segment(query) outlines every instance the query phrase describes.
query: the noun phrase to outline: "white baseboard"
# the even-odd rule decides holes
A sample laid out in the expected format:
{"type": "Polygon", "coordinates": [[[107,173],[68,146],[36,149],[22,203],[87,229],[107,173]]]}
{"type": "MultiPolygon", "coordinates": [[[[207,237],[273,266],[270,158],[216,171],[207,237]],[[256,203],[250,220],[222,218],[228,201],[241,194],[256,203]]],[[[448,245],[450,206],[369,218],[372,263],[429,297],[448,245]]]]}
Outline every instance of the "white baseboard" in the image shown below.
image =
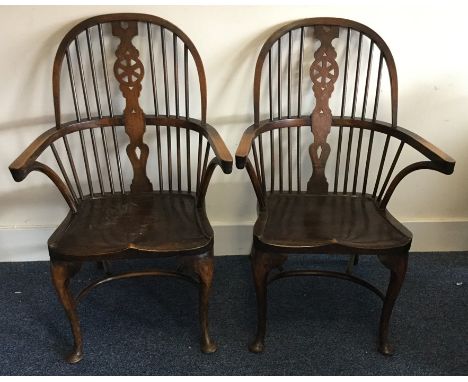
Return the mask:
{"type": "MultiPolygon", "coordinates": [[[[468,251],[468,220],[434,220],[432,221],[407,221],[403,223],[413,232],[414,237],[411,252],[426,252],[468,251]]],[[[49,260],[46,241],[54,230],[54,227],[0,227],[0,262],[32,261],[49,260]]],[[[252,241],[252,221],[241,224],[213,224],[215,235],[215,254],[219,256],[226,255],[244,255],[250,252],[252,241]]]]}

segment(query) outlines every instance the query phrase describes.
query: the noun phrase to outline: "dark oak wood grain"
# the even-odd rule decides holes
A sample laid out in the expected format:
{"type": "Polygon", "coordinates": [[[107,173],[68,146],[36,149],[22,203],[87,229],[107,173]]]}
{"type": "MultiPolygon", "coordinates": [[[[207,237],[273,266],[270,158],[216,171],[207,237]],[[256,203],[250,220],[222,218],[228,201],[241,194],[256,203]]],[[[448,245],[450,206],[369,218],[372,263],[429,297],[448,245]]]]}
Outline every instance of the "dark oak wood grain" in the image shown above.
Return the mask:
{"type": "Polygon", "coordinates": [[[397,125],[398,87],[396,67],[390,50],[382,38],[367,26],[350,20],[333,18],[310,18],[286,24],[268,38],[259,53],[254,75],[254,123],[245,130],[236,152],[236,164],[239,169],[246,168],[258,200],[258,217],[254,227],[251,259],[258,311],[256,336],[248,348],[253,352],[263,352],[266,332],[267,285],[275,280],[296,276],[315,276],[339,278],[362,285],[383,299],[379,331],[379,351],[387,356],[394,352],[389,340],[389,324],[392,311],[405,277],[412,234],[385,209],[397,187],[406,176],[417,170],[428,169],[447,174],[454,172],[455,160],[416,134],[397,125]],[[305,269],[284,270],[288,255],[299,254],[337,254],[351,256],[345,272],[305,269]],[[386,294],[351,273],[360,255],[376,255],[391,274],[386,294]],[[284,168],[296,168],[297,183],[289,181],[287,187],[275,181],[284,168]],[[414,163],[402,164],[403,150],[408,148],[415,150],[426,159],[414,163]],[[290,102],[291,84],[297,84],[297,115],[292,115],[290,102]],[[378,120],[378,112],[385,106],[389,109],[390,122],[378,120]],[[288,63],[276,59],[285,43],[288,50],[288,63]],[[280,103],[281,86],[289,88],[287,104],[280,103]],[[287,130],[288,142],[287,148],[280,142],[282,130],[287,130]],[[272,108],[272,99],[278,94],[277,111],[272,108]],[[310,83],[302,74],[307,69],[312,77],[310,83]],[[258,161],[257,146],[262,148],[262,160],[258,161]],[[382,89],[389,89],[388,98],[381,97],[382,89]],[[296,147],[290,145],[290,136],[296,136],[296,147]],[[307,105],[302,101],[312,97],[314,104],[307,105]],[[334,132],[335,148],[329,143],[334,132]],[[305,178],[310,179],[305,187],[300,180],[305,178]],[[309,166],[300,163],[310,158],[309,166]],[[390,105],[383,105],[382,99],[388,100],[390,105]],[[330,173],[333,186],[328,186],[330,173]],[[312,177],[306,170],[312,167],[312,177]],[[387,86],[382,86],[383,81],[388,81],[387,86]]]}
{"type": "Polygon", "coordinates": [[[48,241],[52,280],[71,325],[74,341],[72,353],[66,358],[69,363],[79,362],[83,356],[83,344],[77,307],[79,301],[94,288],[107,283],[133,277],[176,277],[199,285],[199,318],[201,334],[201,350],[206,353],[216,352],[216,345],[209,335],[208,306],[213,276],[213,232],[205,212],[205,196],[215,168],[219,166],[226,173],[232,172],[232,158],[222,139],[214,128],[206,123],[206,80],[201,59],[193,43],[181,30],[166,20],[150,15],[126,13],[98,16],[82,21],[65,36],[58,48],[53,67],[53,89],[56,125],[39,136],[9,167],[14,179],[21,182],[32,171],[39,171],[49,177],[59,190],[70,208],[69,213],[48,241]],[[176,270],[154,269],[114,274],[108,269],[112,261],[122,259],[167,257],[175,255],[184,266],[176,270]],[[94,281],[74,297],[70,289],[70,281],[85,261],[97,262],[106,273],[103,278],[94,281]],[[58,172],[38,159],[47,150],[52,150],[58,172]],[[184,85],[180,84],[178,52],[180,48],[184,53],[184,85]],[[64,121],[64,108],[72,104],[76,119],[64,121]],[[151,97],[152,110],[144,110],[143,95],[151,97]],[[198,150],[201,156],[196,169],[191,168],[196,161],[193,154],[198,150]],[[198,88],[189,85],[189,75],[198,82],[198,88]],[[157,130],[153,141],[148,133],[152,126],[157,130]],[[171,102],[174,102],[175,115],[170,114],[171,102]],[[69,83],[70,97],[67,104],[67,79],[69,83]],[[175,131],[176,140],[171,142],[171,134],[175,131]],[[172,57],[172,65],[167,65],[168,57],[172,57]],[[199,109],[199,118],[191,112],[199,109]],[[191,173],[198,172],[197,180],[191,173]],[[181,142],[185,135],[185,147],[181,142]]]}

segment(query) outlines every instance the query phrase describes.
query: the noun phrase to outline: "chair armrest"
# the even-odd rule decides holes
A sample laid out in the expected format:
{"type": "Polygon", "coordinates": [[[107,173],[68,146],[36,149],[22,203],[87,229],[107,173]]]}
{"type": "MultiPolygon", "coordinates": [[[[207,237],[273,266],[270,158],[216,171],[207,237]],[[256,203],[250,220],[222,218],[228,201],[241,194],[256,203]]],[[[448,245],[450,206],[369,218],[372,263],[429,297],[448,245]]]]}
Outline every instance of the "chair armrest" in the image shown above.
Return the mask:
{"type": "Polygon", "coordinates": [[[251,149],[253,141],[257,137],[256,131],[259,125],[253,124],[246,129],[243,135],[239,144],[235,155],[236,161],[236,166],[238,169],[242,169],[245,167],[247,159],[251,149]]]}
{"type": "Polygon", "coordinates": [[[20,182],[29,174],[35,161],[43,151],[55,141],[60,138],[77,131],[107,126],[121,125],[123,122],[123,117],[119,116],[114,117],[98,118],[93,118],[89,120],[81,121],[72,121],[61,125],[60,128],[54,127],[44,132],[37,138],[10,164],[9,169],[15,181],[20,182]]]}
{"type": "Polygon", "coordinates": [[[51,168],[42,163],[37,161],[37,159],[45,149],[51,145],[55,140],[67,133],[65,130],[60,130],[55,127],[53,127],[42,134],[31,143],[10,165],[9,169],[15,181],[20,182],[25,179],[30,172],[35,171],[41,172],[49,178],[59,190],[72,211],[74,213],[78,212],[75,198],[69,188],[51,168]]]}
{"type": "Polygon", "coordinates": [[[426,157],[430,161],[422,161],[410,164],[401,170],[393,179],[386,190],[380,203],[380,208],[386,208],[387,205],[396,188],[404,178],[413,172],[424,169],[436,171],[448,175],[453,173],[455,165],[455,160],[447,154],[417,134],[401,127],[392,128],[391,134],[408,144],[426,157]]]}
{"type": "Polygon", "coordinates": [[[51,143],[57,139],[57,134],[59,130],[55,127],[53,127],[43,133],[30,144],[14,161],[10,164],[9,169],[15,181],[19,182],[26,178],[27,175],[34,169],[35,161],[39,156],[51,143]]]}
{"type": "Polygon", "coordinates": [[[414,148],[433,162],[436,167],[438,171],[448,175],[453,173],[455,164],[456,163],[454,159],[443,151],[423,138],[417,134],[401,127],[394,128],[394,130],[400,134],[398,134],[400,139],[414,148]]]}
{"type": "Polygon", "coordinates": [[[205,135],[213,150],[218,162],[218,164],[222,169],[225,174],[230,174],[232,171],[233,159],[223,140],[217,131],[214,127],[206,123],[200,126],[205,133],[205,135]]]}

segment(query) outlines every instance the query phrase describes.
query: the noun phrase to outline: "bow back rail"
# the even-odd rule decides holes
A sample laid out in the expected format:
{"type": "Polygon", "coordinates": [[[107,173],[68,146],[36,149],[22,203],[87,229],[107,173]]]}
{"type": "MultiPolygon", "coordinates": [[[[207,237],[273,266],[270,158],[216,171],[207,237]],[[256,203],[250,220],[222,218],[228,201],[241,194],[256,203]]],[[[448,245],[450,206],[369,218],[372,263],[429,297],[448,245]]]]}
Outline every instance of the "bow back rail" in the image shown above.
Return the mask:
{"type": "Polygon", "coordinates": [[[202,61],[192,41],[175,25],[156,16],[141,14],[110,14],[90,18],[73,27],[59,45],[53,67],[53,90],[56,125],[33,142],[18,159],[11,164],[10,169],[15,179],[22,180],[31,170],[38,170],[48,175],[57,186],[74,212],[83,198],[130,192],[179,192],[196,193],[199,197],[199,205],[203,204],[205,193],[215,166],[220,165],[227,174],[232,170],[232,157],[215,129],[206,123],[206,80],[202,61]],[[50,150],[48,165],[35,161],[44,152],[50,150]]]}

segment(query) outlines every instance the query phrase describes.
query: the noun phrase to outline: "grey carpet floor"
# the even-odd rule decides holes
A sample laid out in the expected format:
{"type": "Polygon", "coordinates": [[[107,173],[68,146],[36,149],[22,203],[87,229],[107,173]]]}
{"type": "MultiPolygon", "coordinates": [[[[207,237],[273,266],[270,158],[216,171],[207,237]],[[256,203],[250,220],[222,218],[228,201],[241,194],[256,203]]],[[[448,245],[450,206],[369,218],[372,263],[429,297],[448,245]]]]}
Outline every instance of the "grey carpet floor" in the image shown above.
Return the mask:
{"type": "MultiPolygon", "coordinates": [[[[67,365],[62,358],[71,346],[71,335],[67,321],[51,285],[47,262],[13,263],[0,263],[0,375],[464,375],[468,374],[468,253],[412,253],[406,281],[393,314],[391,334],[397,353],[392,357],[384,357],[376,351],[377,330],[381,301],[369,291],[357,285],[342,280],[308,277],[280,280],[269,287],[269,319],[265,353],[258,355],[249,353],[246,346],[255,330],[255,300],[248,256],[217,257],[214,290],[210,309],[212,334],[219,346],[217,353],[209,355],[200,353],[198,346],[197,305],[197,289],[183,281],[158,278],[135,279],[115,282],[94,290],[79,307],[84,340],[85,357],[78,365],[67,365]]],[[[335,256],[291,257],[288,266],[294,268],[301,266],[338,270],[345,269],[347,258],[335,256]]],[[[381,288],[386,286],[388,274],[375,258],[362,257],[354,273],[371,281],[381,288]]],[[[75,277],[73,287],[76,291],[101,273],[90,263],[75,277]]],[[[120,262],[113,265],[115,271],[160,264],[156,261],[133,263],[120,262]]]]}

